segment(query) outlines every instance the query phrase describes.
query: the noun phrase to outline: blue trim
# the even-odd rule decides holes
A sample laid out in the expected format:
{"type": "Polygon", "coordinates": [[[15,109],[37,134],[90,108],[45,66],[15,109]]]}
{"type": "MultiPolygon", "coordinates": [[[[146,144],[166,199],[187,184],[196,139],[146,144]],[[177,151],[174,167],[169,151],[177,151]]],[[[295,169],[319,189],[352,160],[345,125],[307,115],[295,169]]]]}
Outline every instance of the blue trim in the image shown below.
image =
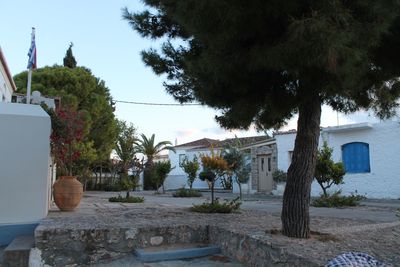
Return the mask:
{"type": "Polygon", "coordinates": [[[34,231],[38,225],[39,224],[37,221],[36,223],[22,224],[0,224],[0,246],[5,246],[11,243],[17,236],[26,235],[34,235],[34,231]]]}
{"type": "Polygon", "coordinates": [[[207,256],[215,254],[220,254],[221,250],[219,246],[209,245],[211,246],[196,248],[189,248],[185,249],[169,250],[154,252],[147,252],[143,249],[135,249],[135,253],[138,259],[143,262],[154,262],[168,260],[187,259],[207,256]]]}

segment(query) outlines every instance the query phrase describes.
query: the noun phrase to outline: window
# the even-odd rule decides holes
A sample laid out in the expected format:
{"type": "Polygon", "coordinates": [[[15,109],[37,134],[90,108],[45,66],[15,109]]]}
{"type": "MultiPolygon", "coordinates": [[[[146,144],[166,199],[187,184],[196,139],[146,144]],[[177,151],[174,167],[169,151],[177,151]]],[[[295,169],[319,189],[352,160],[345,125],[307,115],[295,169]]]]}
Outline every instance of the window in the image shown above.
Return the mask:
{"type": "Polygon", "coordinates": [[[370,172],[370,165],[369,148],[369,144],[360,142],[352,142],[354,143],[349,143],[342,146],[342,157],[346,173],[363,173],[370,172]]]}
{"type": "Polygon", "coordinates": [[[271,159],[272,158],[268,157],[268,170],[270,173],[271,169],[271,159]]]}
{"type": "Polygon", "coordinates": [[[261,158],[261,171],[264,171],[264,158],[261,158]]]}

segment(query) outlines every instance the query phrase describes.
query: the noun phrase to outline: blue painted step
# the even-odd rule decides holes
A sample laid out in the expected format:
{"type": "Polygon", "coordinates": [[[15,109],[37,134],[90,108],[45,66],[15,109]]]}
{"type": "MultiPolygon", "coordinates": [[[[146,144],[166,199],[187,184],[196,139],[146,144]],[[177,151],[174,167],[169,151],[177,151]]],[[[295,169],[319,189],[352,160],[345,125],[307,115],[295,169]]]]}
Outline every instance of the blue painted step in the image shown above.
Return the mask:
{"type": "Polygon", "coordinates": [[[154,262],[168,260],[173,260],[194,258],[207,256],[221,253],[220,247],[213,245],[191,246],[188,244],[182,244],[181,246],[177,245],[168,246],[154,247],[142,249],[136,249],[135,252],[137,259],[143,262],[154,262]]]}

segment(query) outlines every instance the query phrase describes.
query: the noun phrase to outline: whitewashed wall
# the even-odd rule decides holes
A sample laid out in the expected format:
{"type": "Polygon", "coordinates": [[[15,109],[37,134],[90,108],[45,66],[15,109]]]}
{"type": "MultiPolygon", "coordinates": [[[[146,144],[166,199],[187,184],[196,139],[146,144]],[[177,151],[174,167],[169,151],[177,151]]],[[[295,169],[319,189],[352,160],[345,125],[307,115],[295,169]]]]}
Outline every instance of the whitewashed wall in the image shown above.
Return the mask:
{"type": "Polygon", "coordinates": [[[50,179],[49,175],[50,137],[51,125],[49,116],[40,106],[11,103],[0,103],[0,126],[1,124],[0,136],[0,224],[28,223],[35,222],[47,216],[48,207],[50,179]]]}
{"type": "Polygon", "coordinates": [[[285,171],[289,168],[290,162],[291,162],[289,154],[290,151],[293,151],[294,147],[294,142],[296,135],[295,133],[287,133],[285,134],[280,134],[275,136],[277,146],[278,164],[278,169],[285,171]]]}
{"type": "Polygon", "coordinates": [[[10,82],[8,79],[3,65],[0,62],[0,102],[11,102],[12,92],[13,92],[12,89],[10,82]]]}
{"type": "MultiPolygon", "coordinates": [[[[330,191],[341,189],[344,194],[348,195],[354,193],[365,195],[369,198],[400,198],[400,124],[398,120],[394,120],[373,124],[371,129],[356,129],[340,132],[323,132],[322,137],[327,141],[329,146],[334,148],[333,159],[336,161],[342,161],[342,153],[341,146],[347,143],[356,142],[364,142],[369,144],[370,160],[370,173],[346,174],[344,178],[344,184],[333,188],[330,191]]],[[[278,168],[287,171],[289,164],[288,151],[293,150],[295,137],[295,134],[284,134],[275,136],[278,148],[278,168]]],[[[314,196],[319,195],[322,191],[317,183],[313,181],[311,193],[314,196]]],[[[323,141],[320,138],[320,147],[323,141]]]]}

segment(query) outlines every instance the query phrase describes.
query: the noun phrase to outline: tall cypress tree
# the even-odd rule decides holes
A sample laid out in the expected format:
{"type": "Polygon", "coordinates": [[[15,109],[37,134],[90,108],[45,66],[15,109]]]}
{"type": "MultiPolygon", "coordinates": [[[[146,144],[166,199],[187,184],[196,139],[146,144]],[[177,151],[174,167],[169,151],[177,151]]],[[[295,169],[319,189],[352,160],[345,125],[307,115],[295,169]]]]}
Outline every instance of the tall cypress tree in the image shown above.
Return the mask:
{"type": "Polygon", "coordinates": [[[310,191],[316,163],[320,126],[321,108],[323,104],[329,105],[335,110],[346,113],[371,108],[382,118],[390,117],[397,106],[400,93],[400,49],[400,7],[398,1],[392,0],[334,0],[330,1],[298,0],[252,0],[248,1],[234,0],[143,0],[151,8],[141,13],[130,13],[126,8],[122,15],[138,33],[144,37],[166,40],[159,51],[152,49],[142,52],[143,63],[152,68],[157,75],[166,74],[165,89],[180,102],[196,101],[219,110],[221,115],[215,117],[222,127],[247,129],[252,123],[261,130],[280,126],[298,113],[297,135],[291,164],[289,168],[281,216],[283,233],[288,236],[306,238],[310,236],[309,215],[310,191]]]}
{"type": "Polygon", "coordinates": [[[69,47],[66,52],[66,54],[63,60],[63,63],[64,67],[73,68],[75,68],[77,65],[77,63],[72,51],[73,43],[71,42],[69,47]]]}

